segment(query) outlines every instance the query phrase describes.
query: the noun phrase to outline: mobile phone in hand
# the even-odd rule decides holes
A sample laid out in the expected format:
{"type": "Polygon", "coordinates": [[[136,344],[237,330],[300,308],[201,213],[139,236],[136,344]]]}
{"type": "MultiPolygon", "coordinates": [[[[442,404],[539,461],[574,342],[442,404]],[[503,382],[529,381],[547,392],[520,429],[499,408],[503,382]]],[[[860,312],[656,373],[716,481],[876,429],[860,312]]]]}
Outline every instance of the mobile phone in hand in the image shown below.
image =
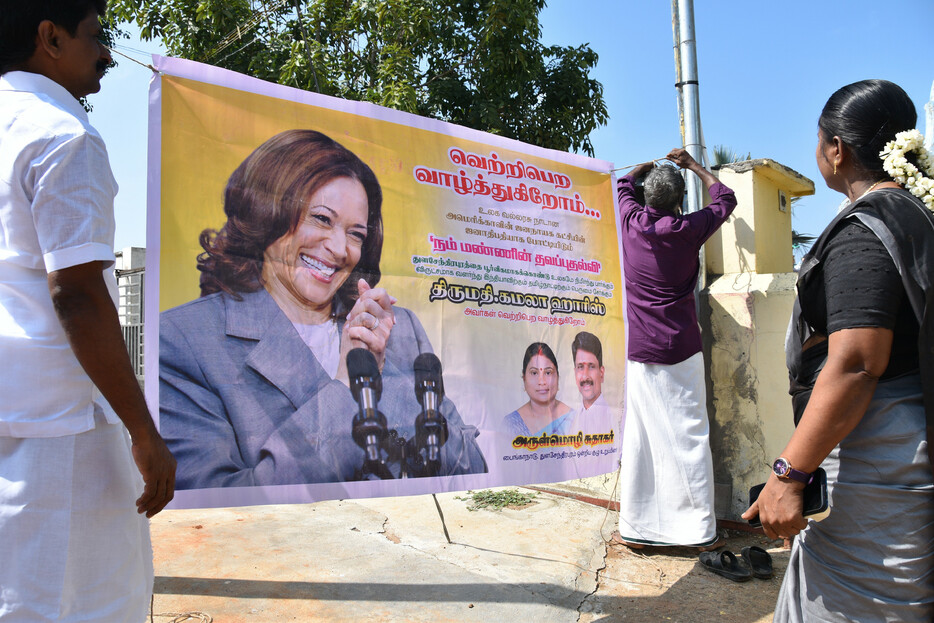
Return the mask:
{"type": "MultiPolygon", "coordinates": [[[[829,514],[829,502],[828,498],[826,473],[822,468],[818,468],[813,474],[811,481],[806,485],[803,491],[803,516],[818,522],[829,514]]],[[[750,506],[756,501],[765,483],[751,487],[749,493],[749,502],[750,506]]],[[[748,522],[752,527],[762,527],[757,515],[748,522]]]]}

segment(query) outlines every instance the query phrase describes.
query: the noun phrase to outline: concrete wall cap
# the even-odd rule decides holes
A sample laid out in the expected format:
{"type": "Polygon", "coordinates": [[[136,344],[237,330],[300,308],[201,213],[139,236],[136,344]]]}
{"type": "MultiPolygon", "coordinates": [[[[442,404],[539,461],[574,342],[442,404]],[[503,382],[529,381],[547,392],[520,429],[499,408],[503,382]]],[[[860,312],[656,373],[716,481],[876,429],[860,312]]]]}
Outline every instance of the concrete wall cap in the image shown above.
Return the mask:
{"type": "Polygon", "coordinates": [[[815,190],[814,182],[808,178],[788,167],[770,159],[761,158],[713,166],[715,170],[728,169],[738,174],[753,171],[760,172],[791,196],[804,196],[814,194],[815,190]]]}

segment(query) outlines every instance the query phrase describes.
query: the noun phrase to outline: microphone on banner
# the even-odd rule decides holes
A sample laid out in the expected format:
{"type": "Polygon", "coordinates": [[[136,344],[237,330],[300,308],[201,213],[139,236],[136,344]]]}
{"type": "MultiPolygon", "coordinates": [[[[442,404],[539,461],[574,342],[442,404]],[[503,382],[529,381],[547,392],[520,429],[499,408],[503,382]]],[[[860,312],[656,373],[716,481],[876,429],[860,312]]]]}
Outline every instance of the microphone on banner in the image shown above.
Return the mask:
{"type": "Polygon", "coordinates": [[[351,392],[359,407],[352,423],[352,438],[365,451],[364,471],[373,473],[382,478],[392,477],[381,458],[380,450],[383,442],[388,434],[386,417],[376,409],[382,390],[381,376],[375,356],[364,348],[356,348],[349,351],[346,358],[351,392]]]}
{"type": "Polygon", "coordinates": [[[413,366],[415,375],[415,389],[416,397],[421,406],[421,413],[417,416],[415,424],[416,436],[416,449],[425,451],[424,458],[427,475],[434,476],[439,474],[441,466],[440,451],[448,437],[448,429],[446,420],[440,410],[440,405],[444,398],[444,392],[441,361],[432,353],[422,353],[416,358],[413,366]]]}

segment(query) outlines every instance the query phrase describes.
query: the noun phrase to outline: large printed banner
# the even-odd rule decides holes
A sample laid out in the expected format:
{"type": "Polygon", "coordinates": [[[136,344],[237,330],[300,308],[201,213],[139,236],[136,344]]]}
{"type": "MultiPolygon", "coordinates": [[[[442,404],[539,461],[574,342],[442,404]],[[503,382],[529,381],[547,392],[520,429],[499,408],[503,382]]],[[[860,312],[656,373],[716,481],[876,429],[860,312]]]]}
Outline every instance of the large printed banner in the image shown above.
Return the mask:
{"type": "Polygon", "coordinates": [[[611,163],[534,147],[504,138],[368,104],[309,93],[192,62],[158,57],[151,93],[146,303],[146,389],[151,406],[158,404],[158,425],[179,463],[175,507],[225,506],[426,493],[514,484],[555,482],[611,472],[618,466],[622,429],[625,362],[624,304],[611,163]]]}

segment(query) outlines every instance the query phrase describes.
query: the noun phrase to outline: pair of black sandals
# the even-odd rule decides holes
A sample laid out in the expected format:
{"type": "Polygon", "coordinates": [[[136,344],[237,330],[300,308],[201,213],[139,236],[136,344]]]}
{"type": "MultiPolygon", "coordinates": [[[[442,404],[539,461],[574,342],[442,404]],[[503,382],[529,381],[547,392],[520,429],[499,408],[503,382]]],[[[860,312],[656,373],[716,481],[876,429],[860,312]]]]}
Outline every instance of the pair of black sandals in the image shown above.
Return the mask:
{"type": "Polygon", "coordinates": [[[727,551],[715,551],[701,552],[699,558],[703,567],[714,573],[736,582],[745,582],[754,577],[760,579],[770,579],[773,575],[772,557],[763,548],[756,546],[746,546],[741,551],[741,556],[745,564],[741,564],[734,553],[727,551]]]}

